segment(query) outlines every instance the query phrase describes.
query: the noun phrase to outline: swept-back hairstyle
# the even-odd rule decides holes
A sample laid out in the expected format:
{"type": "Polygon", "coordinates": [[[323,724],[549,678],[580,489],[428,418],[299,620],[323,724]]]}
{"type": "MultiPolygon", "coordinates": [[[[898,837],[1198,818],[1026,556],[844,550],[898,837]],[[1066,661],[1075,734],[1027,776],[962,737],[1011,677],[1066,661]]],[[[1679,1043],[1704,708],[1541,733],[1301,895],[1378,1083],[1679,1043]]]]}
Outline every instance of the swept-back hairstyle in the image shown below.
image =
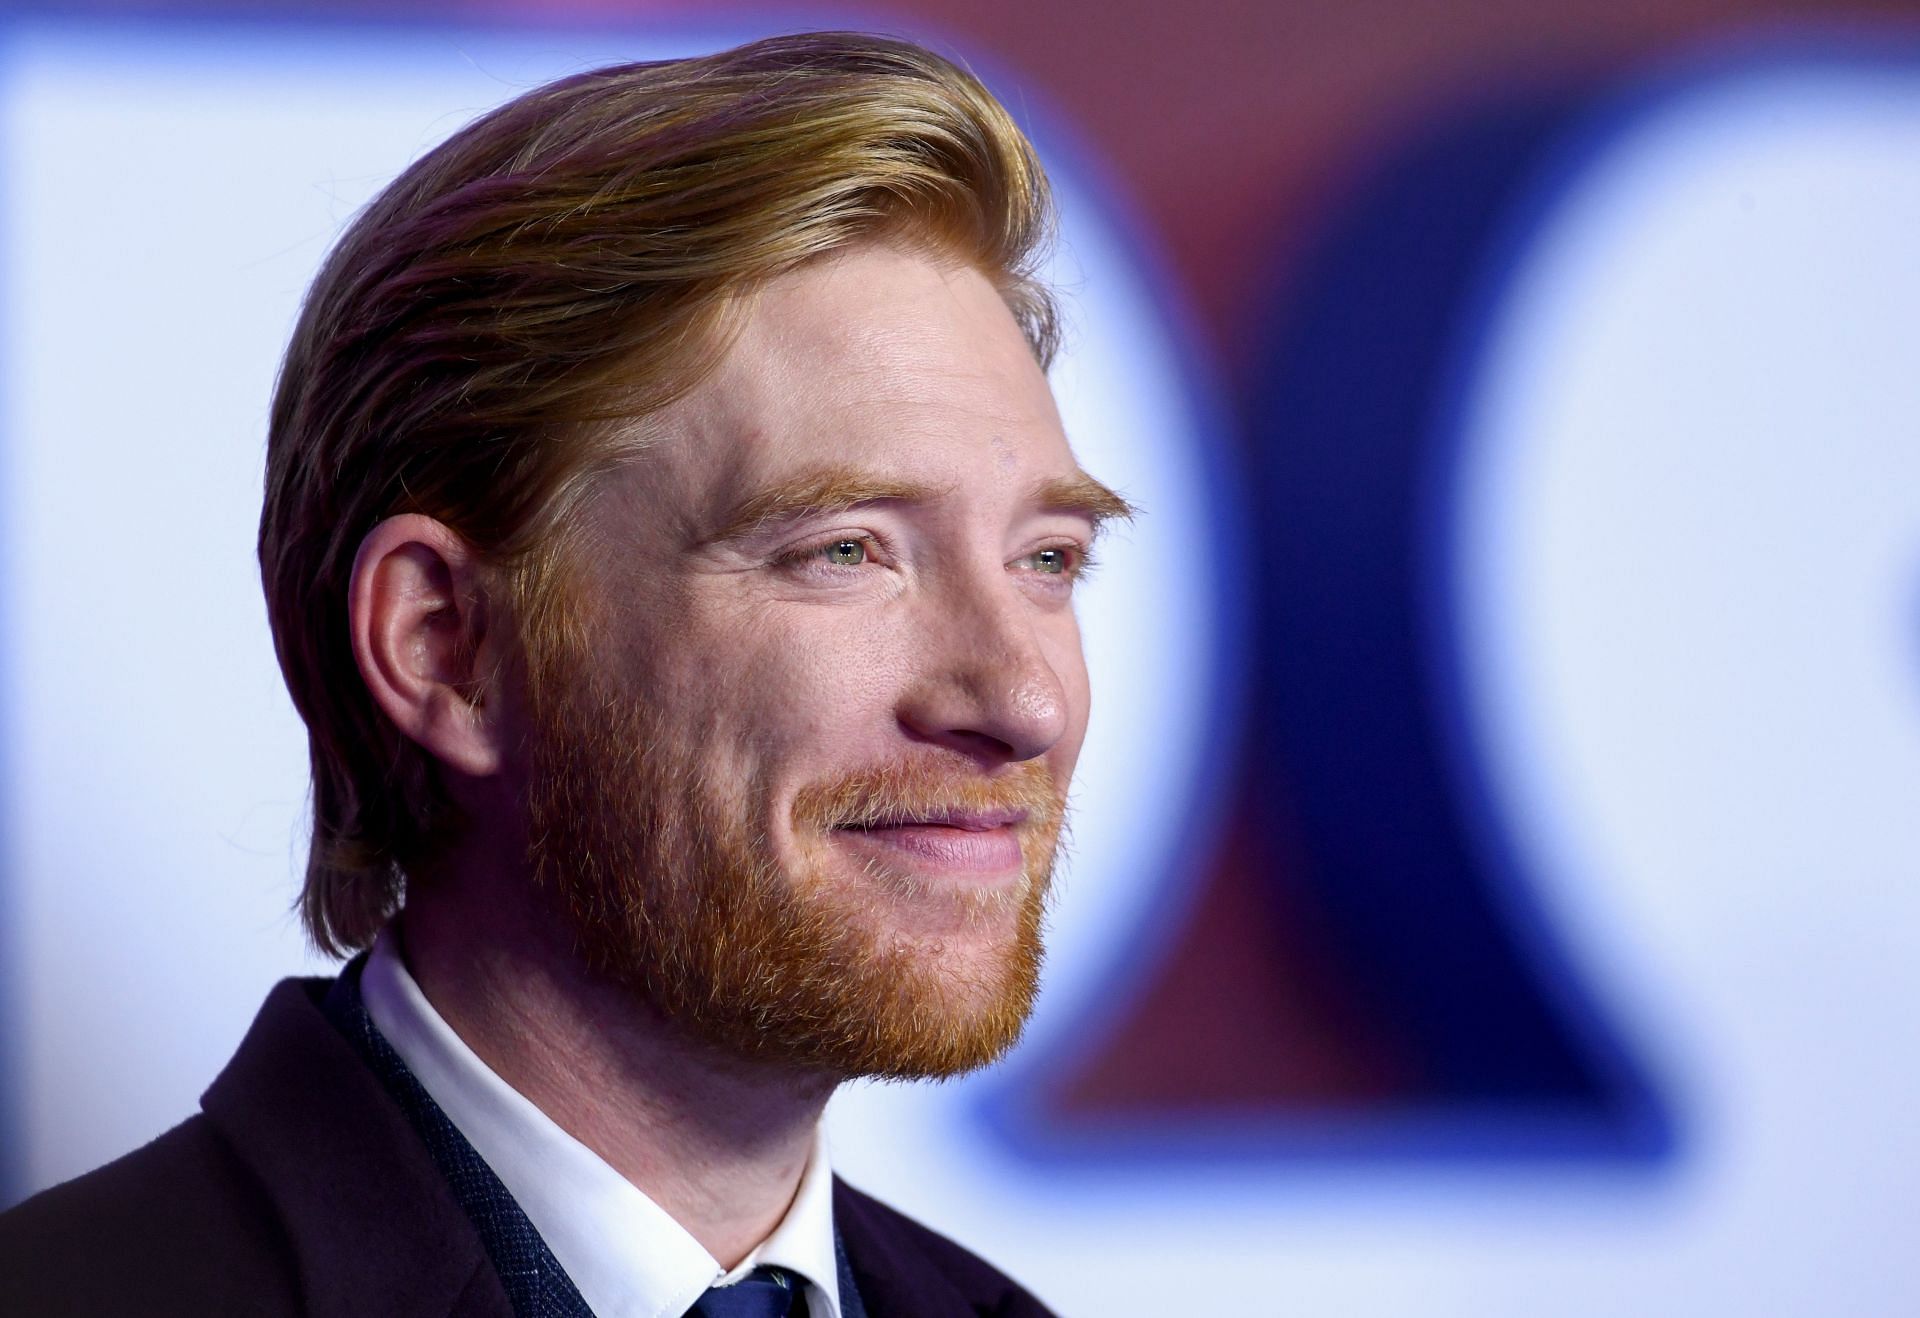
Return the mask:
{"type": "Polygon", "coordinates": [[[1034,275],[1053,222],[1044,178],[1030,146],[1006,112],[970,73],[911,43],[852,33],[778,37],[706,57],[603,68],[536,89],[473,122],[411,166],[351,224],[312,285],[286,355],[272,409],[259,554],[276,651],[294,702],[309,728],[314,832],[301,907],[314,944],[336,956],[364,946],[400,903],[405,883],[460,824],[430,756],[398,731],[372,701],[351,655],[346,599],[358,545],[380,520],[406,511],[432,516],[458,532],[496,573],[523,629],[540,627],[543,587],[558,571],[569,512],[601,472],[632,455],[632,421],[689,389],[725,346],[728,310],[757,285],[816,256],[870,238],[908,242],[978,267],[994,281],[1044,366],[1058,338],[1052,299],[1034,275]]]}

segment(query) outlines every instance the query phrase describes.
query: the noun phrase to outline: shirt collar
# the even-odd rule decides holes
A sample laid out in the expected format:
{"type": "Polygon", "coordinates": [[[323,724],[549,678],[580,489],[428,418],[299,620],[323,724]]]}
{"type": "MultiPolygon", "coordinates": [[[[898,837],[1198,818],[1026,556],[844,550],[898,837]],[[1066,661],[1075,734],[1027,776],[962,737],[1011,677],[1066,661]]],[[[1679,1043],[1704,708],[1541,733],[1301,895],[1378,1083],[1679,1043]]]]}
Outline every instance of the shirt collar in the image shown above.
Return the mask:
{"type": "Polygon", "coordinates": [[[825,1295],[826,1309],[809,1293],[809,1314],[818,1313],[824,1318],[838,1318],[839,1308],[837,1256],[832,1225],[831,1188],[832,1177],[823,1130],[816,1132],[807,1166],[790,1210],[767,1238],[724,1279],[728,1282],[738,1281],[759,1266],[779,1267],[799,1275],[825,1295]]]}
{"type": "Polygon", "coordinates": [[[679,1318],[711,1285],[739,1280],[757,1266],[778,1266],[798,1274],[807,1285],[808,1311],[823,1318],[840,1318],[838,1275],[831,1210],[831,1171],[823,1132],[817,1132],[794,1202],[775,1230],[729,1273],[668,1213],[497,1075],[464,1043],[428,1001],[404,964],[390,929],[379,936],[361,974],[361,993],[372,1022],[444,1113],[499,1178],[593,1312],[605,1318],[679,1318]]]}

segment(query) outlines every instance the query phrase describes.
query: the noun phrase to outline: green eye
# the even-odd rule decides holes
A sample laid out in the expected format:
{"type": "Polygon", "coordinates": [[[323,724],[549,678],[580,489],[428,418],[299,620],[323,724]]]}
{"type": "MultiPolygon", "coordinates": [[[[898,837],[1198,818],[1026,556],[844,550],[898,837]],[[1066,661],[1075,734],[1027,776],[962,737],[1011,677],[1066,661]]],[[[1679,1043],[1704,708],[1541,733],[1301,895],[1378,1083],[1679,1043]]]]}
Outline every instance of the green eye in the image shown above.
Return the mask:
{"type": "Polygon", "coordinates": [[[1067,552],[1059,548],[1051,548],[1038,551],[1031,555],[1029,559],[1035,570],[1044,573],[1057,575],[1066,573],[1069,565],[1067,552]]]}
{"type": "Polygon", "coordinates": [[[836,566],[857,566],[867,561],[867,549],[864,542],[856,539],[845,539],[828,544],[822,551],[827,561],[836,566]]]}

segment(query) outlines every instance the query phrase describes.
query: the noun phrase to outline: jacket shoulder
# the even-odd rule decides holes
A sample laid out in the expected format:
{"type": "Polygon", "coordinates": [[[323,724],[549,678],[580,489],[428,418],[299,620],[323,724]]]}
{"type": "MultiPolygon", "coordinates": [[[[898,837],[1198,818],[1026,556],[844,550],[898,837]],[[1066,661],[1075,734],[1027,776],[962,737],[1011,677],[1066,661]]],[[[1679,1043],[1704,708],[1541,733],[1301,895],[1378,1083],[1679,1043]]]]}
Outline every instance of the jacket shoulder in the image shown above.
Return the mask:
{"type": "Polygon", "coordinates": [[[113,1163],[46,1191],[0,1215],[0,1312],[63,1315],[212,1312],[293,1313],[300,1309],[294,1263],[270,1199],[204,1116],[196,1116],[113,1163]]]}
{"type": "Polygon", "coordinates": [[[141,1150],[0,1215],[0,1315],[304,1314],[319,1318],[358,1318],[369,1313],[508,1315],[511,1307],[476,1232],[407,1119],[324,1010],[329,980],[286,980],[270,993],[232,1059],[202,1098],[202,1112],[141,1150]]]}
{"type": "Polygon", "coordinates": [[[872,1318],[888,1318],[895,1314],[965,1313],[1003,1318],[1052,1318],[1052,1311],[1022,1286],[965,1247],[835,1177],[834,1215],[860,1294],[872,1318]]]}

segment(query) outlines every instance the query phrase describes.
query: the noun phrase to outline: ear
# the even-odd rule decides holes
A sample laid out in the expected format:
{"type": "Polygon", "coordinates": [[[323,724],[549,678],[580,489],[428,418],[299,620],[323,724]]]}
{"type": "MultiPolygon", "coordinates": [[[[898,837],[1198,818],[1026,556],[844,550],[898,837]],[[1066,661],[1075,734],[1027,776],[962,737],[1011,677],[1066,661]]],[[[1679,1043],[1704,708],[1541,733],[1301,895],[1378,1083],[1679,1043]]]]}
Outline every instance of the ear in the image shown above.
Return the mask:
{"type": "Polygon", "coordinates": [[[362,541],[353,569],[349,591],[349,622],[353,651],[361,676],[376,704],[398,728],[447,767],[479,778],[499,772],[503,757],[503,732],[485,697],[496,676],[497,639],[488,635],[486,602],[477,554],[454,530],[428,516],[405,513],[380,522],[362,541]]]}

